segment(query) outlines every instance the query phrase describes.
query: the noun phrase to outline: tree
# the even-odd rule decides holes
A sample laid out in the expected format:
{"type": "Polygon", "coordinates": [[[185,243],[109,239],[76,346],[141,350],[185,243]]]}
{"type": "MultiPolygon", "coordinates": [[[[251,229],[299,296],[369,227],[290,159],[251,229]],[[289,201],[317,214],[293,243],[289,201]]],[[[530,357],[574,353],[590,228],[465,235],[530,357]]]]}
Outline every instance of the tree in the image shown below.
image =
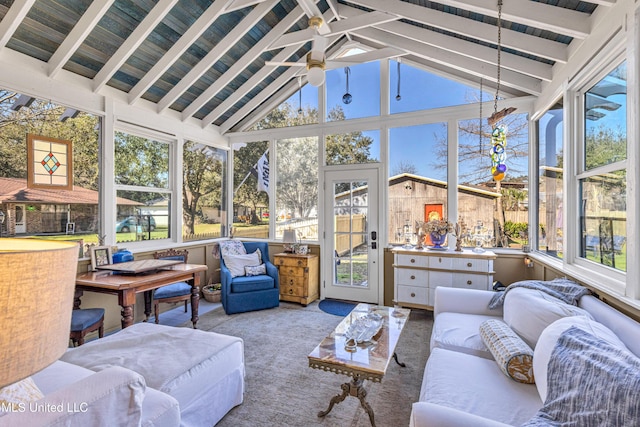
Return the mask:
{"type": "Polygon", "coordinates": [[[393,168],[392,175],[398,175],[406,173],[409,174],[418,174],[418,170],[415,164],[408,162],[400,161],[400,162],[396,164],[393,168]]]}

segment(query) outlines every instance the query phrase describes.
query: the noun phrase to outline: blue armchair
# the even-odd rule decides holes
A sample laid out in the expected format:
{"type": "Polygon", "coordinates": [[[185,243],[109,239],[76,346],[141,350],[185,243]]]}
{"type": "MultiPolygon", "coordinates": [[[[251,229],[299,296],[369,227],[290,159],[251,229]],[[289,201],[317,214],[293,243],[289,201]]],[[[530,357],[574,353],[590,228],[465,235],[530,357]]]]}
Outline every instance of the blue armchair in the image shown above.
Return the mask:
{"type": "Polygon", "coordinates": [[[232,277],[230,270],[226,267],[223,255],[220,259],[221,279],[221,301],[226,314],[230,314],[279,307],[279,277],[277,268],[269,261],[268,244],[265,242],[242,242],[245,248],[247,253],[254,253],[256,249],[260,249],[262,257],[262,261],[265,265],[266,269],[266,275],[232,277]]]}

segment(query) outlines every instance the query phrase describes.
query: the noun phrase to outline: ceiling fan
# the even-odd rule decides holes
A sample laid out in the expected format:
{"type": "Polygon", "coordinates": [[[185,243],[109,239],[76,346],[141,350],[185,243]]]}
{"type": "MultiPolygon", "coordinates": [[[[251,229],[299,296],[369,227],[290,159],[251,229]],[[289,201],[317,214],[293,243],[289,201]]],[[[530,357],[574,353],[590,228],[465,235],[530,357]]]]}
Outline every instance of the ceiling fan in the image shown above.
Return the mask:
{"type": "Polygon", "coordinates": [[[317,87],[322,85],[325,80],[325,70],[340,68],[391,57],[397,57],[407,54],[404,51],[393,48],[383,48],[367,52],[329,60],[326,59],[325,52],[327,45],[327,39],[320,34],[327,33],[321,30],[324,23],[323,17],[315,16],[310,18],[308,22],[310,27],[315,29],[316,33],[313,37],[311,49],[307,55],[305,62],[282,62],[266,61],[264,65],[275,66],[306,67],[307,81],[312,85],[317,87]]]}

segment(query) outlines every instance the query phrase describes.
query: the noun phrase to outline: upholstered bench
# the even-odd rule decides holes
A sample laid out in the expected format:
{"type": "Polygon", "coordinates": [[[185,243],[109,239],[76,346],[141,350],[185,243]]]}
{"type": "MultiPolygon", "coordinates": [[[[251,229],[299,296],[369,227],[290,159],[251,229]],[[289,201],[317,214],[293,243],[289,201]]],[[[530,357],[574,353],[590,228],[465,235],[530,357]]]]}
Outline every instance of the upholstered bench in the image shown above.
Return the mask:
{"type": "Polygon", "coordinates": [[[212,332],[144,323],[139,323],[110,336],[67,351],[61,360],[95,371],[100,371],[111,366],[121,366],[132,370],[143,376],[148,386],[168,394],[179,402],[182,426],[214,426],[231,408],[243,402],[244,382],[244,349],[242,339],[212,332]]]}

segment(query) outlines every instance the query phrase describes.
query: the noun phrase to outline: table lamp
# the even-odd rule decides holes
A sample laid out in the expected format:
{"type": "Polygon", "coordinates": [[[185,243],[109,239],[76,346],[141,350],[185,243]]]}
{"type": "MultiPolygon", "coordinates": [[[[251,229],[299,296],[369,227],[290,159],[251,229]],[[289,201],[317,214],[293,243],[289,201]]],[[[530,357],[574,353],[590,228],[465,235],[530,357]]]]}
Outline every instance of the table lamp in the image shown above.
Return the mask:
{"type": "Polygon", "coordinates": [[[63,242],[32,239],[5,238],[0,240],[0,352],[2,356],[0,362],[0,387],[12,384],[40,371],[57,360],[68,348],[78,254],[77,242],[63,242]]]}
{"type": "Polygon", "coordinates": [[[295,230],[289,229],[283,231],[283,243],[284,251],[287,252],[291,253],[295,252],[295,246],[297,242],[296,234],[295,230]]]}

